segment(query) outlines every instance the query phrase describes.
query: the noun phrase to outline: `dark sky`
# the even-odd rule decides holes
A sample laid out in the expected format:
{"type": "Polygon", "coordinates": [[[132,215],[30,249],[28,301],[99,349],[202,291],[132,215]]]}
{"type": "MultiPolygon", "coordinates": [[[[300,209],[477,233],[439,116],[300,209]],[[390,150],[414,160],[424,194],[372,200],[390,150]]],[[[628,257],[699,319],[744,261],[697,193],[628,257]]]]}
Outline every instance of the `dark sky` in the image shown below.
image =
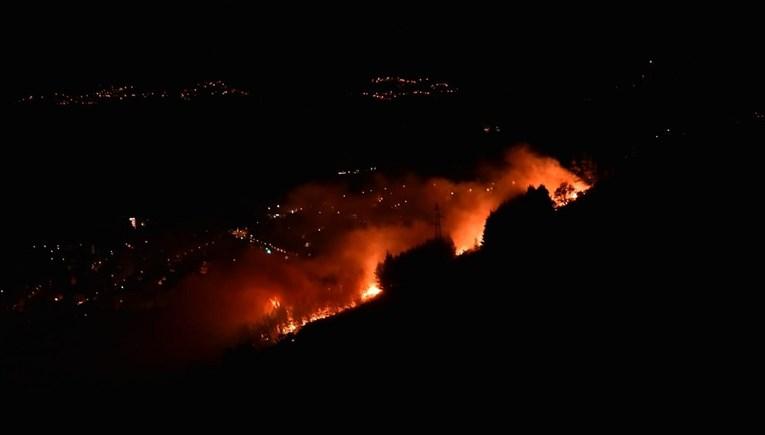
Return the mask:
{"type": "Polygon", "coordinates": [[[529,6],[486,7],[437,4],[417,6],[382,3],[361,7],[240,4],[236,2],[216,2],[205,5],[143,5],[133,2],[124,6],[102,5],[14,7],[7,12],[2,28],[7,71],[3,92],[13,97],[30,93],[93,87],[107,82],[160,83],[178,84],[203,79],[226,79],[257,87],[313,87],[318,80],[327,87],[342,87],[377,73],[422,73],[494,87],[535,85],[541,89],[594,83],[629,73],[650,57],[658,58],[695,73],[711,76],[748,74],[756,60],[756,26],[742,14],[736,16],[719,11],[651,9],[643,5],[632,8],[575,7],[533,8],[529,6]]]}
{"type": "MultiPolygon", "coordinates": [[[[259,138],[277,137],[282,144],[313,144],[312,139],[345,137],[347,143],[371,143],[369,137],[386,139],[367,125],[377,125],[344,106],[333,111],[330,98],[304,98],[302,91],[333,96],[360,90],[372,74],[428,75],[458,85],[463,91],[480,95],[465,110],[461,125],[496,111],[511,120],[526,116],[556,135],[549,143],[574,136],[569,126],[583,124],[580,137],[618,126],[600,125],[600,117],[575,112],[584,97],[595,95],[598,113],[630,113],[628,123],[652,128],[648,118],[661,111],[672,119],[703,124],[718,113],[733,118],[765,110],[758,26],[751,22],[758,14],[729,15],[723,11],[649,10],[644,5],[621,8],[546,7],[543,11],[522,7],[470,8],[445,4],[400,8],[385,2],[350,10],[347,6],[307,8],[296,4],[278,6],[217,1],[206,8],[194,5],[161,6],[132,3],[122,6],[21,6],[7,10],[0,25],[0,36],[4,43],[0,106],[30,93],[90,91],[103,84],[120,84],[184,86],[199,80],[220,79],[253,90],[253,95],[271,97],[258,117],[251,111],[238,114],[242,130],[259,121],[259,138]],[[649,59],[654,59],[658,78],[643,96],[615,94],[615,84],[628,83],[647,70],[649,59]],[[549,128],[547,115],[563,113],[566,127],[549,128]]],[[[48,120],[66,132],[40,123],[37,114],[20,111],[23,122],[9,121],[11,136],[34,133],[33,146],[18,146],[21,155],[7,161],[7,184],[17,183],[10,168],[30,173],[40,170],[40,158],[49,173],[36,192],[69,201],[68,196],[45,192],[53,185],[66,192],[79,192],[91,182],[90,161],[103,177],[112,179],[115,191],[132,191],[132,178],[112,174],[149,174],[137,198],[179,175],[195,174],[215,161],[228,169],[230,149],[211,126],[205,139],[219,147],[179,154],[186,164],[175,164],[178,154],[170,147],[156,147],[155,143],[179,143],[175,135],[187,121],[134,112],[134,118],[113,117],[110,123],[91,122],[89,116],[72,125],[64,112],[51,112],[48,120]],[[154,127],[164,133],[147,141],[142,135],[154,127]],[[111,157],[115,149],[122,153],[116,163],[111,157]],[[55,151],[41,153],[40,148],[52,145],[55,151]],[[141,129],[131,124],[134,119],[142,120],[141,129]]],[[[264,164],[257,167],[265,178],[281,171],[280,165],[264,164]]],[[[45,205],[45,201],[21,191],[14,193],[25,201],[45,205]]],[[[196,186],[182,188],[194,196],[199,185],[208,187],[202,176],[196,186]]],[[[237,134],[228,135],[229,146],[239,148],[237,134]]],[[[239,177],[249,177],[247,170],[227,171],[239,177]]],[[[626,129],[619,133],[632,138],[636,132],[626,129]]],[[[240,136],[253,140],[254,133],[248,130],[240,136]]],[[[194,130],[184,138],[200,140],[194,130]]]]}

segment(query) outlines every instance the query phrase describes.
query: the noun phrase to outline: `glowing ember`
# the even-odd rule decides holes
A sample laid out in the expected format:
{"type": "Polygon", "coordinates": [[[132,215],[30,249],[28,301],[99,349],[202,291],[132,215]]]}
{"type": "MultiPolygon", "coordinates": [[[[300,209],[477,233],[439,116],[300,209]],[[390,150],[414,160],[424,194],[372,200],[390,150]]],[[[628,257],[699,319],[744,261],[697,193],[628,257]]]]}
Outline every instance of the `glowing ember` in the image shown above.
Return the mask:
{"type": "Polygon", "coordinates": [[[362,292],[361,297],[362,302],[365,302],[376,297],[382,293],[382,289],[375,283],[373,283],[366,289],[362,292]]]}
{"type": "Polygon", "coordinates": [[[323,307],[312,314],[301,319],[294,319],[288,309],[288,316],[287,321],[277,327],[278,336],[282,336],[294,333],[306,325],[313,322],[330,317],[348,309],[355,307],[355,304],[354,304],[333,308],[331,307],[323,307]]]}
{"type": "Polygon", "coordinates": [[[269,303],[272,309],[275,310],[279,309],[281,305],[281,304],[278,298],[274,297],[269,299],[269,303]]]}
{"type": "MultiPolygon", "coordinates": [[[[266,311],[277,317],[283,315],[284,320],[277,324],[275,328],[276,336],[270,338],[278,339],[283,336],[295,333],[307,324],[333,316],[343,311],[353,308],[358,305],[354,302],[336,307],[325,306],[318,309],[312,313],[301,318],[295,318],[293,314],[293,307],[283,307],[280,300],[276,297],[268,298],[266,306],[266,311]]],[[[377,297],[382,293],[382,289],[375,283],[373,283],[361,292],[360,299],[362,303],[377,297]]]]}

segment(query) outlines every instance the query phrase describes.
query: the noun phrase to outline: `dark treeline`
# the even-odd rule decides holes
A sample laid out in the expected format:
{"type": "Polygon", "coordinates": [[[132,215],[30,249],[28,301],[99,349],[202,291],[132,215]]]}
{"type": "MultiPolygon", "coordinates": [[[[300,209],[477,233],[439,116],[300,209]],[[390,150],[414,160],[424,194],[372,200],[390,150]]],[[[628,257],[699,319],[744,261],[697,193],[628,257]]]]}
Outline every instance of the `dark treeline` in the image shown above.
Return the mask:
{"type": "Polygon", "coordinates": [[[482,248],[456,257],[450,240],[437,239],[381,263],[378,275],[384,295],[370,303],[310,325],[271,348],[256,350],[245,336],[242,344],[229,350],[221,360],[183,370],[141,372],[106,383],[86,375],[39,382],[30,391],[69,391],[67,387],[130,395],[151,391],[172,397],[250,392],[255,399],[288,403],[336,387],[364,396],[411,391],[431,397],[489,400],[485,390],[543,401],[550,390],[566,395],[568,401],[594,394],[602,399],[628,393],[634,400],[646,393],[657,401],[671,400],[653,393],[668,388],[691,392],[708,387],[697,380],[713,349],[731,348],[745,341],[754,318],[743,314],[749,309],[732,304],[738,293],[700,283],[713,272],[703,269],[702,246],[708,239],[695,228],[708,217],[693,211],[693,179],[683,168],[696,144],[713,144],[725,134],[738,140],[752,137],[758,130],[756,122],[748,121],[672,135],[628,153],[602,173],[596,185],[576,201],[555,211],[546,188],[530,188],[525,195],[512,199],[493,212],[486,223],[482,248]]]}
{"type": "MultiPolygon", "coordinates": [[[[657,388],[701,389],[694,381],[703,347],[720,338],[713,331],[722,324],[722,312],[709,318],[712,290],[701,290],[690,284],[697,279],[678,258],[690,259],[686,215],[680,213],[680,192],[667,186],[678,179],[672,172],[673,153],[657,159],[656,149],[632,155],[576,202],[555,211],[545,187],[535,188],[503,205],[488,218],[481,249],[456,257],[450,240],[436,239],[396,257],[388,257],[377,272],[384,292],[381,298],[357,309],[311,325],[266,352],[250,350],[247,344],[229,352],[222,369],[212,371],[210,386],[258,385],[279,392],[286,384],[300,392],[308,385],[363,385],[386,391],[415,386],[430,395],[443,390],[445,397],[466,386],[469,394],[486,389],[538,399],[550,391],[609,396],[634,390],[634,398],[657,388]]],[[[675,139],[678,150],[697,138],[675,139]]]]}

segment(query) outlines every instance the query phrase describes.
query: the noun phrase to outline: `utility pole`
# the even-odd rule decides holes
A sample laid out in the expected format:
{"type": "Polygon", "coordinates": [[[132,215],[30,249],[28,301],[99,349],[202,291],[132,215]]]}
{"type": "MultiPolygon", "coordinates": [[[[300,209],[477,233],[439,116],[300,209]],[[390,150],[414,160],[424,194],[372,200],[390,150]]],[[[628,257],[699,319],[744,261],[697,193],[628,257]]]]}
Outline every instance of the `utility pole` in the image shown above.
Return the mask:
{"type": "Polygon", "coordinates": [[[438,204],[436,202],[435,209],[434,226],[435,238],[438,239],[442,239],[443,237],[442,232],[442,228],[441,223],[442,215],[438,204]]]}

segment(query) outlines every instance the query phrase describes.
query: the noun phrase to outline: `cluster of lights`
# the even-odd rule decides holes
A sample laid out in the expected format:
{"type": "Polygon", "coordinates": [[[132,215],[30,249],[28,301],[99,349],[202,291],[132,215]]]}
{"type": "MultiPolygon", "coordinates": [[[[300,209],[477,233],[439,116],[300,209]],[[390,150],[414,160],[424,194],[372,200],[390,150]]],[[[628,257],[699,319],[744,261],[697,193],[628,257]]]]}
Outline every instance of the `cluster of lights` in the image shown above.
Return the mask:
{"type": "Polygon", "coordinates": [[[672,135],[673,131],[671,128],[667,128],[663,129],[658,133],[654,135],[654,139],[661,139],[669,136],[672,135]]]}
{"type": "Polygon", "coordinates": [[[428,77],[411,79],[395,76],[388,76],[384,77],[376,77],[371,80],[374,89],[365,90],[361,94],[362,96],[369,97],[379,101],[392,101],[403,97],[414,96],[423,96],[446,95],[455,94],[458,89],[451,87],[447,82],[432,82],[428,77]]]}
{"type": "Polygon", "coordinates": [[[408,79],[396,76],[385,76],[383,77],[376,77],[371,79],[371,83],[375,84],[390,83],[394,83],[404,85],[409,85],[421,83],[429,81],[429,78],[422,78],[408,79]]]}
{"type": "MultiPolygon", "coordinates": [[[[127,289],[140,288],[146,282],[154,283],[158,286],[167,285],[169,276],[176,272],[177,266],[199,259],[198,255],[214,244],[216,240],[208,240],[175,252],[167,257],[166,270],[157,270],[155,276],[150,277],[138,266],[134,273],[129,273],[115,261],[145,261],[145,251],[137,248],[150,244],[148,239],[123,241],[113,249],[104,251],[101,255],[95,257],[95,247],[89,247],[90,256],[84,264],[89,273],[100,274],[105,271],[108,282],[102,284],[122,295],[127,289]]],[[[373,213],[382,208],[398,211],[413,205],[406,184],[367,186],[354,194],[347,192],[338,194],[337,202],[327,201],[311,206],[292,208],[275,203],[266,208],[264,215],[274,218],[287,218],[297,213],[322,216],[341,224],[349,219],[365,221],[365,213],[373,213]],[[366,210],[357,210],[345,201],[355,196],[369,199],[361,203],[366,210]]],[[[285,249],[271,241],[257,238],[248,227],[238,227],[229,231],[230,236],[260,249],[268,255],[280,254],[287,260],[299,251],[285,249]]],[[[83,257],[72,250],[74,246],[47,242],[33,245],[33,249],[41,251],[57,265],[62,261],[71,261],[67,264],[76,267],[78,257],[83,257]]],[[[472,186],[456,187],[445,191],[439,202],[444,203],[458,199],[464,195],[475,195],[495,190],[497,186],[493,183],[479,188],[472,186]]],[[[583,184],[567,186],[554,191],[553,199],[557,208],[575,200],[588,186],[583,184]]],[[[380,293],[379,287],[371,285],[359,292],[358,302],[365,302],[380,293]]],[[[34,286],[27,294],[30,299],[41,292],[50,296],[58,284],[34,286]]],[[[289,331],[315,319],[309,316],[305,319],[292,319],[283,330],[289,331]]],[[[139,230],[144,226],[145,219],[131,217],[126,220],[130,229],[139,230]]],[[[306,234],[295,233],[300,238],[300,246],[310,250],[312,245],[306,234]]],[[[316,227],[315,232],[321,233],[331,229],[331,220],[316,227]]],[[[97,298],[92,294],[78,302],[72,299],[77,306],[97,298]]],[[[473,247],[459,246],[457,254],[466,252],[473,247]]],[[[325,309],[318,312],[317,318],[328,315],[329,311],[325,309]]],[[[291,223],[288,218],[283,224],[289,232],[291,223]]],[[[203,273],[208,269],[204,261],[199,273],[203,273]]],[[[433,181],[432,188],[438,188],[441,184],[433,181]]],[[[665,135],[672,130],[666,128],[665,135]]],[[[377,167],[369,167],[370,172],[377,167]]]]}
{"type": "Polygon", "coordinates": [[[202,252],[206,248],[215,245],[215,241],[212,240],[207,242],[198,244],[176,254],[172,257],[167,259],[168,264],[173,265],[178,264],[185,260],[188,257],[194,254],[202,252]]]}
{"type": "Polygon", "coordinates": [[[274,253],[279,253],[285,255],[286,260],[290,254],[286,249],[277,246],[270,242],[263,240],[257,238],[246,229],[236,228],[229,232],[233,237],[239,240],[245,241],[252,245],[256,245],[262,248],[265,253],[270,255],[274,253]]]}
{"type": "Polygon", "coordinates": [[[186,102],[196,98],[203,97],[248,96],[248,91],[232,87],[221,81],[205,81],[192,86],[175,91],[165,90],[142,90],[133,85],[113,86],[82,94],[69,94],[61,92],[55,92],[49,95],[29,95],[20,99],[19,103],[30,104],[49,104],[59,106],[90,106],[102,104],[146,100],[180,99],[186,102]]]}
{"type": "MultiPolygon", "coordinates": [[[[365,171],[365,169],[361,169],[357,168],[358,169],[351,169],[347,170],[337,171],[337,175],[345,176],[346,175],[357,175],[365,171]]],[[[376,165],[368,168],[368,172],[375,172],[377,169],[376,165]]]]}
{"type": "MultiPolygon", "coordinates": [[[[297,310],[280,300],[272,298],[266,304],[273,314],[271,327],[277,334],[268,337],[277,338],[293,334],[309,323],[326,318],[378,297],[383,290],[371,279],[369,285],[358,288],[353,300],[340,302],[336,305],[319,306],[308,315],[304,309],[297,310]]],[[[397,184],[371,187],[367,185],[357,195],[364,198],[362,208],[373,213],[381,208],[397,210],[410,203],[407,199],[407,184],[397,184]]],[[[161,286],[167,283],[169,274],[175,273],[175,266],[185,261],[186,257],[191,256],[191,262],[198,258],[197,253],[206,253],[205,248],[215,244],[214,239],[204,243],[200,242],[181,252],[177,251],[167,257],[168,273],[161,271],[146,281],[161,286]]],[[[356,211],[364,215],[362,210],[353,210],[350,204],[344,201],[352,193],[340,193],[336,201],[325,201],[311,206],[306,205],[305,214],[325,215],[330,219],[339,219],[340,214],[357,217],[356,211]]],[[[256,238],[250,229],[237,227],[227,232],[232,238],[260,247],[268,254],[279,253],[288,258],[288,251],[268,241],[256,238]]],[[[133,278],[138,286],[144,279],[144,271],[135,269],[139,272],[123,275],[126,270],[116,266],[111,276],[111,283],[121,304],[125,302],[125,286],[132,288],[133,278]]],[[[487,193],[497,188],[494,183],[476,189],[470,185],[458,186],[443,190],[437,200],[442,203],[452,200],[458,200],[461,195],[480,195],[485,187],[487,193]]],[[[305,211],[303,207],[290,208],[287,204],[283,210],[279,204],[271,204],[263,214],[273,219],[287,217],[273,223],[289,230],[292,220],[288,216],[305,211]]],[[[148,240],[131,240],[118,244],[120,251],[108,251],[111,257],[125,258],[129,261],[137,258],[138,253],[134,245],[142,246],[148,244],[148,240]]],[[[90,298],[84,296],[64,297],[45,289],[46,301],[54,294],[53,302],[71,301],[76,307],[96,299],[92,294],[90,298]]],[[[576,199],[580,192],[586,190],[588,186],[572,185],[560,190],[560,199],[563,203],[576,199]]],[[[60,254],[60,245],[42,244],[46,255],[60,254]]],[[[127,220],[131,229],[136,230],[143,226],[143,220],[132,217],[127,220]]],[[[106,260],[97,259],[86,264],[95,272],[100,270],[106,260]]],[[[459,246],[457,255],[470,251],[474,246],[459,246]]],[[[206,274],[208,265],[203,260],[199,273],[206,274]]],[[[301,242],[309,249],[310,244],[303,233],[301,242]]],[[[440,182],[432,182],[432,188],[444,187],[440,182]]],[[[321,232],[324,227],[319,226],[316,231],[321,232]]],[[[361,169],[341,172],[352,173],[361,169]]],[[[480,245],[477,238],[475,246],[480,245]]],[[[377,167],[370,167],[373,172],[377,167]]],[[[95,249],[91,252],[95,257],[95,249]]]]}
{"type": "Polygon", "coordinates": [[[232,230],[231,229],[230,233],[232,236],[239,240],[247,240],[249,236],[249,230],[246,228],[236,228],[232,230]]]}
{"type": "Polygon", "coordinates": [[[273,206],[267,206],[267,210],[269,211],[266,215],[267,218],[274,219],[284,218],[288,215],[293,215],[304,210],[302,207],[295,208],[288,210],[285,212],[280,209],[280,204],[277,204],[273,206]]]}
{"type": "MultiPolygon", "coordinates": [[[[10,298],[8,308],[17,311],[24,311],[30,302],[65,304],[78,308],[95,301],[111,292],[124,300],[125,291],[145,288],[147,283],[156,283],[157,287],[167,284],[169,275],[175,273],[177,267],[199,259],[195,254],[204,253],[206,248],[215,244],[215,240],[200,242],[182,251],[177,251],[167,258],[167,264],[162,261],[152,267],[151,253],[138,248],[151,245],[148,239],[135,240],[135,235],[128,239],[116,242],[111,249],[103,249],[97,254],[95,245],[83,243],[62,243],[41,241],[31,245],[32,251],[47,264],[41,271],[43,276],[61,276],[61,271],[66,271],[60,279],[43,278],[38,282],[25,283],[18,288],[7,291],[10,298]],[[98,289],[107,289],[106,293],[100,296],[98,289]],[[91,283],[84,287],[77,284],[80,282],[91,283]]],[[[131,217],[126,220],[130,230],[139,230],[146,225],[147,220],[131,217]]]]}
{"type": "Polygon", "coordinates": [[[146,221],[144,220],[140,220],[136,217],[129,217],[128,219],[130,227],[135,230],[142,228],[146,226],[146,221]]]}
{"type": "Polygon", "coordinates": [[[206,82],[201,82],[192,87],[182,89],[179,94],[180,98],[187,101],[200,97],[213,97],[236,96],[250,96],[248,91],[232,87],[221,81],[208,81],[206,82]]]}
{"type": "Polygon", "coordinates": [[[130,100],[152,99],[156,98],[160,99],[169,97],[167,91],[155,91],[139,90],[134,86],[114,86],[101,89],[92,93],[76,94],[68,94],[60,92],[55,92],[49,95],[30,95],[22,98],[19,102],[31,104],[34,103],[41,104],[45,103],[60,106],[88,106],[106,103],[132,101],[130,100]]]}

